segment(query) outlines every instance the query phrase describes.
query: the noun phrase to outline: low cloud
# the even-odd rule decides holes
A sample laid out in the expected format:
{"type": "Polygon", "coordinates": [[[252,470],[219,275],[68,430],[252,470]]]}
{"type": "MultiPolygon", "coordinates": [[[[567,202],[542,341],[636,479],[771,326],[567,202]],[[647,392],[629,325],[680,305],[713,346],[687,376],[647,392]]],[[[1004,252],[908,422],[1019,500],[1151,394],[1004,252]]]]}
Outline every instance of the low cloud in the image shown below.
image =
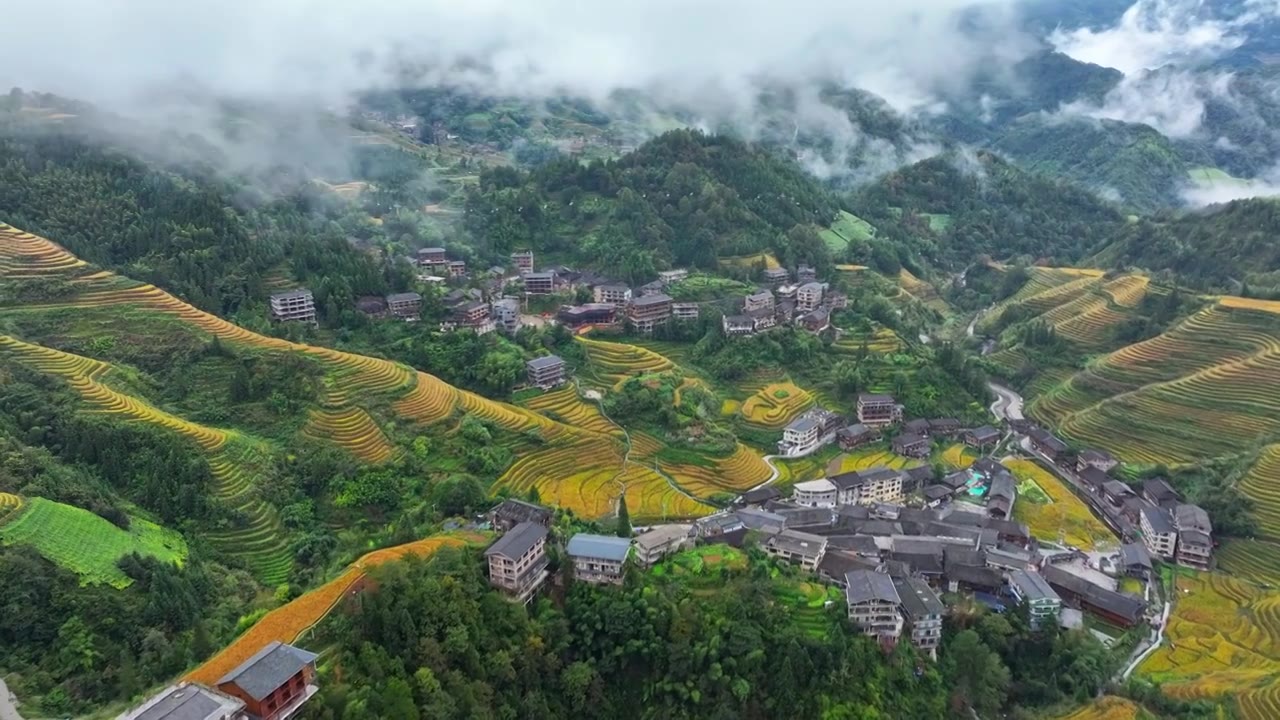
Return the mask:
{"type": "Polygon", "coordinates": [[[369,87],[409,84],[476,84],[493,94],[537,96],[565,93],[601,100],[619,88],[641,89],[685,104],[737,102],[760,83],[821,79],[880,90],[899,110],[914,111],[933,102],[935,87],[961,82],[975,65],[1002,52],[1017,52],[1009,0],[988,0],[976,11],[972,0],[904,0],[893,3],[852,5],[841,0],[634,0],[617,3],[583,3],[572,0],[533,0],[516,4],[502,0],[371,0],[361,3],[331,0],[280,0],[264,3],[247,0],[137,0],[125,4],[75,0],[16,0],[5,7],[6,26],[24,31],[10,33],[0,48],[0,83],[63,93],[104,103],[128,103],[144,91],[180,82],[222,97],[303,97],[339,104],[369,87]]]}
{"type": "Polygon", "coordinates": [[[1077,115],[1149,125],[1168,137],[1180,139],[1195,136],[1201,129],[1207,104],[1211,99],[1228,97],[1233,76],[1229,73],[1215,73],[1207,74],[1173,70],[1160,70],[1127,77],[1108,93],[1100,105],[1087,102],[1080,102],[1063,105],[1061,112],[1068,115],[1077,115]]]}
{"type": "Polygon", "coordinates": [[[1194,186],[1183,191],[1182,196],[1186,205],[1193,207],[1201,207],[1249,198],[1280,197],[1280,166],[1276,166],[1254,179],[1246,180],[1228,177],[1201,180],[1194,186]]]}
{"type": "Polygon", "coordinates": [[[1209,16],[1211,6],[1199,0],[1139,0],[1124,13],[1116,25],[1104,29],[1082,28],[1056,31],[1048,38],[1057,50],[1080,61],[1115,68],[1129,76],[1173,64],[1188,64],[1215,57],[1241,46],[1245,41],[1244,26],[1256,19],[1259,13],[1272,11],[1273,1],[1234,19],[1220,19],[1209,16]]]}

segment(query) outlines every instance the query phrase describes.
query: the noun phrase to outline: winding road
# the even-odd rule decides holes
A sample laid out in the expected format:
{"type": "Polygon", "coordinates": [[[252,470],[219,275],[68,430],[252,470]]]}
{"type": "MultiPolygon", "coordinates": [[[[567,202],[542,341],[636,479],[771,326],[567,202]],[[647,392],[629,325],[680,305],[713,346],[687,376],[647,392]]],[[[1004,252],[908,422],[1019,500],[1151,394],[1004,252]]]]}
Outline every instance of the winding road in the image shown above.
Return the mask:
{"type": "Polygon", "coordinates": [[[999,421],[1024,420],[1023,411],[1024,402],[1022,396],[1006,386],[993,382],[988,382],[988,388],[998,396],[989,408],[992,413],[999,421]]]}
{"type": "Polygon", "coordinates": [[[16,700],[10,693],[2,678],[0,680],[0,720],[23,720],[16,707],[16,700]]]}

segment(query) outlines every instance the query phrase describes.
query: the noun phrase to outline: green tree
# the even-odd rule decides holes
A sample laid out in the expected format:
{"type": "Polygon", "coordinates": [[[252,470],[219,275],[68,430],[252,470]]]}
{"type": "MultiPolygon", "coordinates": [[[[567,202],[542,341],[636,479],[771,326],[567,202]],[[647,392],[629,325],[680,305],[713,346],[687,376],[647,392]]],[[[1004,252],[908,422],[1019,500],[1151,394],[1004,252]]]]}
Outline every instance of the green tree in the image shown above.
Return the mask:
{"type": "Polygon", "coordinates": [[[633,533],[628,510],[625,494],[619,496],[616,532],[619,537],[626,538],[630,538],[633,533]]]}

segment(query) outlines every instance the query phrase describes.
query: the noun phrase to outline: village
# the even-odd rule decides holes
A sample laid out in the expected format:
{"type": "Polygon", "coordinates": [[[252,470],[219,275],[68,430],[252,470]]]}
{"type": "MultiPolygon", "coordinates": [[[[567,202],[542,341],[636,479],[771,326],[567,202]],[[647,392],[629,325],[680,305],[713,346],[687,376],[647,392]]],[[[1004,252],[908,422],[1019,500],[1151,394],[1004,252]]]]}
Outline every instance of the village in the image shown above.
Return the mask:
{"type": "Polygon", "coordinates": [[[812,410],[787,427],[779,450],[805,454],[834,441],[845,451],[882,439],[882,433],[895,433],[890,444],[895,454],[912,458],[925,455],[931,438],[956,439],[985,454],[967,468],[935,478],[932,467],[895,469],[883,466],[797,483],[786,491],[767,483],[740,495],[730,508],[696,521],[655,526],[629,538],[583,533],[553,538],[553,510],[523,500],[507,498],[488,515],[491,528],[504,534],[486,551],[491,584],[518,602],[527,603],[554,577],[548,569],[548,544],[564,540],[563,557],[574,580],[621,585],[630,566],[643,571],[695,545],[752,546],[843,591],[851,624],[887,648],[907,640],[928,657],[936,657],[943,617],[954,604],[971,599],[1001,613],[1025,603],[1033,626],[1051,622],[1067,628],[1108,627],[1121,632],[1143,625],[1159,626],[1164,603],[1156,586],[1159,561],[1204,570],[1212,554],[1212,529],[1202,508],[1182,502],[1164,479],[1149,479],[1137,490],[1107,474],[1117,463],[1103,451],[1068,452],[1066,444],[1032,423],[1013,421],[1005,432],[993,427],[963,428],[953,419],[903,421],[900,407],[887,395],[864,394],[857,399],[856,423],[845,426],[836,412],[812,410]],[[1018,481],[994,454],[1001,447],[1032,458],[1071,483],[1083,501],[1116,532],[1116,546],[1091,552],[1032,535],[1027,526],[1012,519],[1018,496],[1018,481]],[[1142,595],[1120,589],[1126,579],[1141,581],[1142,595]]]}
{"type": "MultiPolygon", "coordinates": [[[[433,247],[419,249],[408,261],[418,269],[416,280],[425,287],[450,287],[441,297],[447,317],[438,324],[441,331],[471,330],[479,335],[497,331],[512,335],[528,322],[557,322],[578,333],[596,329],[626,329],[646,335],[670,322],[698,320],[704,305],[714,304],[721,310],[723,333],[732,337],[751,335],[781,326],[794,325],[817,334],[831,327],[831,313],[847,306],[847,296],[818,281],[814,268],[800,264],[793,273],[782,267],[761,270],[762,285],[753,293],[739,297],[700,302],[679,302],[665,291],[691,276],[687,269],[662,270],[655,280],[636,288],[593,273],[561,266],[535,270],[533,251],[512,252],[509,266],[493,266],[473,275],[462,260],[450,259],[445,248],[433,247]],[[528,311],[529,300],[557,295],[577,295],[581,290],[591,302],[561,305],[553,314],[536,315],[528,311]]],[[[355,308],[369,317],[419,321],[423,298],[420,292],[404,292],[381,297],[360,297],[355,308]]],[[[305,287],[271,295],[270,316],[274,322],[316,323],[315,295],[305,287]]]]}
{"type": "MultiPolygon", "coordinates": [[[[1152,639],[1141,638],[1133,656],[1150,647],[1164,621],[1165,602],[1158,581],[1161,562],[1203,570],[1211,566],[1214,541],[1207,512],[1183,501],[1168,481],[1158,477],[1130,484],[1111,475],[1119,463],[1102,449],[1073,450],[1049,431],[1020,417],[997,413],[996,423],[968,428],[956,418],[904,418],[904,407],[889,394],[861,393],[847,414],[815,405],[783,427],[775,458],[802,458],[836,445],[844,454],[879,443],[904,462],[844,472],[782,486],[770,479],[706,518],[647,527],[628,537],[580,531],[560,537],[554,509],[521,499],[505,498],[474,526],[499,534],[485,552],[489,583],[516,603],[529,604],[550,585],[574,582],[621,586],[630,572],[645,572],[699,545],[754,549],[840,591],[849,624],[887,649],[907,641],[925,657],[938,658],[943,619],[954,608],[976,603],[1001,613],[1025,606],[1032,627],[1055,626],[1091,630],[1108,644],[1143,624],[1155,629],[1152,639]],[[1004,462],[1012,458],[1033,462],[1060,479],[1114,535],[1114,545],[1089,549],[1068,545],[1059,537],[1037,537],[1015,515],[1021,484],[1004,462]],[[961,443],[979,456],[968,466],[945,473],[924,462],[940,442],[961,443]]],[[[790,324],[815,333],[829,329],[831,313],[848,303],[808,267],[764,269],[755,292],[707,303],[677,301],[666,291],[689,276],[687,270],[669,270],[640,288],[565,267],[536,270],[532,251],[513,252],[509,267],[492,267],[473,278],[463,261],[451,259],[443,248],[423,248],[412,258],[424,286],[449,286],[440,299],[448,315],[439,330],[514,333],[528,322],[560,323],[578,334],[600,328],[649,334],[667,323],[699,319],[704,304],[715,304],[725,337],[744,337],[790,324]],[[533,315],[530,299],[554,295],[588,296],[592,300],[533,315]]],[[[131,714],[129,720],[147,720],[191,701],[281,718],[294,713],[314,691],[314,654],[276,642],[214,686],[174,685],[131,714]]],[[[357,310],[371,317],[420,322],[424,296],[410,292],[358,299],[357,310]]],[[[271,296],[270,315],[277,322],[316,323],[315,297],[305,288],[271,296]]],[[[526,361],[526,386],[551,390],[570,381],[568,364],[553,354],[526,361]]]]}

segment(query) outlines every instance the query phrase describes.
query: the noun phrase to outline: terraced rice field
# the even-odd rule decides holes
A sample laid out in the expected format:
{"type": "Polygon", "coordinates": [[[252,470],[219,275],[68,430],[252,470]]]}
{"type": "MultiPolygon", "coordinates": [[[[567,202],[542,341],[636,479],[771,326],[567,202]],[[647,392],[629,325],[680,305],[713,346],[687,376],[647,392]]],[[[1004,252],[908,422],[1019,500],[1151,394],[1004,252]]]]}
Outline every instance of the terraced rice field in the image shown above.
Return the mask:
{"type": "MultiPolygon", "coordinates": [[[[83,292],[63,302],[10,309],[26,311],[71,307],[136,306],[173,316],[206,333],[229,343],[282,352],[300,352],[320,360],[329,371],[326,379],[330,385],[340,386],[352,397],[366,398],[379,397],[393,400],[396,409],[409,419],[427,423],[447,417],[457,408],[478,414],[513,432],[537,430],[551,437],[574,430],[520,408],[495,402],[457,390],[430,375],[387,360],[337,351],[329,348],[298,344],[257,334],[197,309],[151,285],[83,292]]],[[[50,257],[76,259],[70,253],[48,240],[32,236],[23,240],[24,253],[41,253],[50,257]]]]}
{"type": "Polygon", "coordinates": [[[188,548],[181,535],[142,518],[132,517],[129,530],[124,530],[95,514],[80,508],[37,497],[28,499],[10,520],[0,526],[0,541],[7,545],[30,545],[48,560],[79,575],[82,583],[91,584],[105,583],[117,588],[126,587],[134,582],[116,565],[119,559],[131,553],[151,556],[165,562],[182,562],[187,556],[188,548]]]}
{"type": "Polygon", "coordinates": [[[255,481],[269,466],[269,455],[262,443],[237,435],[208,458],[214,481],[214,497],[223,505],[233,510],[244,520],[243,525],[211,532],[206,535],[212,545],[226,554],[241,558],[265,585],[274,586],[286,581],[293,566],[293,555],[275,507],[261,499],[255,481]]]}
{"type": "Polygon", "coordinates": [[[1280,544],[1262,541],[1229,539],[1215,553],[1217,565],[1221,570],[1246,581],[1266,587],[1280,588],[1280,544]]]}
{"type": "MultiPolygon", "coordinates": [[[[582,517],[602,517],[614,512],[617,497],[625,488],[619,477],[622,464],[622,453],[618,443],[601,437],[581,445],[556,446],[538,450],[517,460],[498,481],[500,486],[511,488],[516,495],[525,495],[530,488],[537,488],[542,501],[572,510],[582,517]]],[[[639,510],[628,504],[628,509],[634,516],[639,510]]]]}
{"type": "Polygon", "coordinates": [[[1245,720],[1272,720],[1280,715],[1280,643],[1280,592],[1263,590],[1234,578],[1217,573],[1190,573],[1177,576],[1177,601],[1166,629],[1167,642],[1138,667],[1137,673],[1162,683],[1165,693],[1184,699],[1219,698],[1234,703],[1238,715],[1245,720]]]}
{"type": "Polygon", "coordinates": [[[1016,459],[1003,462],[1020,482],[1034,482],[1049,499],[1049,503],[1038,503],[1026,494],[1021,495],[1015,503],[1013,515],[1014,519],[1027,525],[1032,534],[1038,538],[1055,541],[1060,539],[1067,544],[1086,549],[1093,549],[1102,545],[1116,544],[1116,538],[1104,524],[1092,514],[1088,507],[1054,475],[1033,461],[1016,459]]]}
{"type": "Polygon", "coordinates": [[[763,269],[777,269],[782,266],[775,256],[769,253],[758,253],[760,254],[746,256],[724,257],[718,259],[719,264],[724,267],[743,268],[751,269],[763,264],[763,269]]]}
{"type": "Polygon", "coordinates": [[[461,533],[435,536],[404,545],[372,552],[366,555],[333,580],[268,613],[236,640],[186,676],[184,680],[212,686],[223,676],[271,642],[278,641],[292,644],[306,631],[318,624],[345,596],[370,568],[410,555],[429,556],[443,547],[483,542],[484,538],[478,535],[461,533]]]}
{"type": "Polygon", "coordinates": [[[907,458],[897,455],[890,451],[882,444],[875,444],[860,448],[852,452],[841,455],[831,462],[828,471],[828,475],[860,471],[882,466],[894,469],[899,469],[916,467],[924,463],[918,460],[907,458]]]}
{"type": "Polygon", "coordinates": [[[596,433],[620,435],[622,430],[603,415],[597,405],[581,398],[573,385],[567,384],[560,388],[523,402],[524,407],[556,421],[578,428],[596,433]]]}
{"type": "Polygon", "coordinates": [[[903,267],[899,273],[899,287],[907,294],[923,303],[927,306],[940,311],[946,310],[948,306],[933,285],[915,276],[903,267]]]}
{"type": "Polygon", "coordinates": [[[1252,513],[1257,522],[1260,534],[1269,538],[1280,540],[1280,444],[1264,447],[1254,464],[1238,486],[1239,490],[1255,502],[1252,513]]]}
{"type": "Polygon", "coordinates": [[[394,446],[366,411],[358,407],[348,407],[340,410],[320,409],[311,411],[304,432],[309,436],[336,444],[360,459],[372,464],[382,464],[399,455],[401,451],[394,446]]]}
{"type": "Polygon", "coordinates": [[[666,372],[676,367],[672,361],[664,356],[651,350],[634,345],[597,340],[579,336],[577,340],[583,344],[594,373],[616,385],[631,377],[645,374],[666,372]]]}
{"type": "Polygon", "coordinates": [[[863,332],[847,331],[831,347],[838,352],[852,354],[860,354],[865,346],[868,353],[887,354],[902,350],[904,344],[899,336],[891,329],[875,324],[870,332],[863,332]]]}
{"type": "Polygon", "coordinates": [[[4,223],[0,223],[0,274],[8,278],[40,278],[66,274],[86,265],[84,261],[34,235],[25,232],[4,223]]]}
{"type": "Polygon", "coordinates": [[[1033,400],[1028,409],[1032,416],[1057,427],[1062,434],[1083,445],[1101,446],[1129,463],[1176,464],[1250,450],[1259,438],[1280,433],[1280,314],[1254,308],[1255,302],[1243,307],[1221,301],[1194,314],[1164,334],[1105,355],[1083,370],[1033,400]]]}
{"type": "Polygon", "coordinates": [[[1106,696],[1093,702],[1089,705],[1069,715],[1065,716],[1060,720],[1139,720],[1141,709],[1138,705],[1129,699],[1116,696],[1106,696]]]}
{"type": "Polygon", "coordinates": [[[780,430],[792,420],[814,404],[813,396],[807,391],[789,381],[766,384],[745,400],[742,405],[740,411],[743,420],[752,425],[771,430],[780,430]]]}
{"type": "Polygon", "coordinates": [[[687,492],[701,498],[710,498],[721,493],[739,494],[756,486],[768,479],[773,472],[757,453],[740,444],[733,455],[716,459],[712,468],[697,465],[659,462],[659,469],[673,479],[687,492]]]}
{"type": "Polygon", "coordinates": [[[949,467],[957,470],[966,468],[973,464],[980,456],[978,452],[974,449],[961,443],[955,443],[946,448],[941,454],[941,460],[949,467]]]}
{"type": "Polygon", "coordinates": [[[5,493],[0,493],[0,525],[4,524],[6,521],[15,517],[24,506],[25,502],[21,496],[15,494],[5,493]]]}
{"type": "Polygon", "coordinates": [[[1125,275],[1103,283],[1092,291],[1042,314],[1040,318],[1055,329],[1060,336],[1086,348],[1102,346],[1111,340],[1114,328],[1130,317],[1129,313],[1145,297],[1149,284],[1149,278],[1141,275],[1125,275]]]}

